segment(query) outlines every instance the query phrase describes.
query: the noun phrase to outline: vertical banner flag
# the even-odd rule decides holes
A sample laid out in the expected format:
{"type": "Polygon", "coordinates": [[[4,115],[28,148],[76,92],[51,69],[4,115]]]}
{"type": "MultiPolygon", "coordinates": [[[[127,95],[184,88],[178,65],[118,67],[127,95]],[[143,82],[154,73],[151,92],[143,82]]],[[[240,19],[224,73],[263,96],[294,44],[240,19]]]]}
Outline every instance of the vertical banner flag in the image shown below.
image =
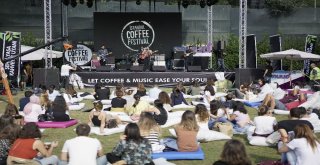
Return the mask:
{"type": "MultiPolygon", "coordinates": [[[[308,35],[306,38],[305,47],[305,52],[310,53],[314,53],[315,51],[315,47],[317,39],[317,36],[312,35],[308,35]]],[[[310,71],[310,60],[304,60],[304,73],[307,75],[309,75],[310,71]]]]}
{"type": "Polygon", "coordinates": [[[0,57],[3,57],[4,47],[4,37],[5,33],[0,32],[0,54],[1,56],[0,57]]]}
{"type": "MultiPolygon", "coordinates": [[[[4,52],[2,55],[2,59],[5,60],[11,57],[18,55],[20,52],[20,47],[21,49],[20,43],[21,33],[19,32],[9,32],[9,31],[5,33],[4,40],[4,52]]],[[[4,69],[8,77],[8,80],[12,80],[11,81],[16,83],[18,75],[19,69],[19,58],[16,59],[12,60],[11,60],[5,63],[4,65],[4,69]]]]}

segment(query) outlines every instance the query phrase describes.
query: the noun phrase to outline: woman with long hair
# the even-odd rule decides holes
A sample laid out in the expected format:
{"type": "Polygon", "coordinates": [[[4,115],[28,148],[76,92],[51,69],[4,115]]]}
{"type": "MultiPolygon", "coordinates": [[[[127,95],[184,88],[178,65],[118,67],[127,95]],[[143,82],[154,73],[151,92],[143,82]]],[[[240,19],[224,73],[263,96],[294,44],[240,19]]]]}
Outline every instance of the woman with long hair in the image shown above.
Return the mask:
{"type": "Polygon", "coordinates": [[[68,105],[69,103],[69,105],[82,101],[83,99],[82,97],[78,97],[77,90],[76,92],[73,86],[74,85],[69,84],[65,89],[65,93],[63,95],[64,98],[68,105]]]}
{"type": "Polygon", "coordinates": [[[150,112],[154,112],[153,115],[154,120],[160,125],[162,125],[166,124],[166,123],[168,119],[168,113],[166,109],[164,107],[162,102],[158,99],[157,98],[154,102],[154,108],[151,108],[150,112]],[[153,109],[155,110],[152,110],[153,109]]]}
{"type": "Polygon", "coordinates": [[[216,100],[212,100],[210,103],[210,119],[208,123],[208,125],[209,129],[213,129],[214,126],[216,122],[218,122],[227,123],[229,118],[230,118],[228,110],[224,107],[220,101],[216,100]]]}
{"type": "Polygon", "coordinates": [[[23,126],[22,125],[24,124],[24,120],[23,116],[19,114],[18,109],[15,104],[9,103],[8,103],[6,107],[5,111],[3,115],[7,115],[12,116],[13,119],[15,124],[23,126]]]}
{"type": "Polygon", "coordinates": [[[180,88],[176,87],[175,88],[174,86],[173,91],[170,96],[171,100],[171,106],[173,106],[178,105],[183,103],[187,105],[188,105],[188,104],[183,95],[183,93],[180,88]]]}
{"type": "Polygon", "coordinates": [[[176,150],[180,152],[190,152],[197,151],[199,146],[197,141],[197,137],[196,137],[199,130],[199,126],[198,126],[194,112],[188,110],[183,113],[182,118],[180,123],[174,127],[177,137],[177,139],[174,139],[170,138],[164,139],[164,144],[169,148],[175,149],[176,150]]]}
{"type": "Polygon", "coordinates": [[[10,124],[12,125],[6,125],[2,130],[1,128],[0,135],[0,163],[1,165],[5,165],[7,160],[8,152],[11,146],[16,139],[17,139],[21,129],[21,127],[15,124],[10,124]]]}
{"type": "Polygon", "coordinates": [[[214,165],[250,165],[252,164],[247,154],[245,146],[241,141],[234,139],[227,141],[224,146],[223,150],[220,156],[220,160],[217,161],[212,164],[214,165]]]}
{"type": "Polygon", "coordinates": [[[159,139],[160,133],[161,128],[160,127],[154,119],[150,112],[142,112],[140,116],[140,118],[137,124],[139,127],[141,136],[148,140],[151,145],[154,144],[155,144],[159,145],[160,143],[159,139]]]}
{"type": "Polygon", "coordinates": [[[112,163],[127,164],[148,165],[154,165],[154,164],[151,157],[152,150],[151,146],[148,141],[149,140],[144,139],[140,134],[140,131],[138,125],[134,123],[129,123],[126,127],[123,135],[120,136],[120,140],[118,143],[114,148],[111,153],[107,153],[107,158],[108,162],[112,163]]]}
{"type": "Polygon", "coordinates": [[[45,144],[40,140],[41,138],[41,133],[38,126],[34,123],[32,122],[25,125],[24,125],[20,133],[19,138],[15,140],[15,141],[10,149],[9,154],[7,161],[7,165],[11,165],[15,164],[13,162],[28,164],[31,164],[35,162],[35,161],[40,163],[41,164],[57,164],[58,162],[58,157],[54,155],[52,155],[53,149],[58,146],[58,142],[55,141],[51,143],[49,149],[46,149],[45,144]],[[44,157],[41,159],[38,158],[38,151],[44,157]]]}
{"type": "Polygon", "coordinates": [[[50,109],[52,105],[51,100],[50,102],[48,93],[42,93],[40,96],[40,104],[42,108],[42,109],[46,111],[50,109]]]}
{"type": "Polygon", "coordinates": [[[250,120],[250,118],[245,107],[243,103],[239,101],[235,101],[234,105],[233,106],[233,114],[230,115],[230,119],[229,119],[233,124],[233,130],[234,134],[242,134],[246,133],[249,126],[250,120]]]}
{"type": "Polygon", "coordinates": [[[318,165],[320,164],[319,160],[320,154],[320,146],[319,141],[313,132],[308,125],[304,124],[298,124],[294,129],[294,137],[289,143],[285,144],[277,150],[281,153],[284,153],[290,151],[290,150],[294,151],[295,157],[294,162],[290,162],[290,164],[301,165],[318,165]]]}
{"type": "MultiPolygon", "coordinates": [[[[69,121],[70,119],[68,106],[63,96],[59,95],[61,96],[56,96],[56,97],[52,104],[52,111],[53,121],[69,121]]],[[[45,112],[47,113],[45,114],[49,113],[51,112],[45,112]]]]}
{"type": "Polygon", "coordinates": [[[208,111],[205,105],[203,104],[198,104],[197,106],[196,104],[195,111],[196,119],[200,128],[203,129],[208,130],[208,127],[209,115],[208,111]]]}
{"type": "Polygon", "coordinates": [[[163,91],[161,93],[160,91],[158,98],[163,105],[164,109],[166,109],[167,112],[170,112],[172,110],[171,101],[170,97],[167,92],[163,91]]]}

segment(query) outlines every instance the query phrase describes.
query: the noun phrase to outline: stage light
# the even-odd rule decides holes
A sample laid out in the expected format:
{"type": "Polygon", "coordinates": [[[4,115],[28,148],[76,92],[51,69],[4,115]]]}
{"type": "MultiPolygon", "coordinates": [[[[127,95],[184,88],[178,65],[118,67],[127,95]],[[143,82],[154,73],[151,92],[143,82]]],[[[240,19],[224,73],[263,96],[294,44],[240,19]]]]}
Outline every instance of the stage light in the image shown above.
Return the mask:
{"type": "Polygon", "coordinates": [[[199,3],[201,8],[205,8],[206,4],[205,0],[200,0],[200,2],[199,3]]]}
{"type": "Polygon", "coordinates": [[[140,5],[141,4],[141,0],[136,0],[136,5],[140,5]]]}
{"type": "Polygon", "coordinates": [[[77,1],[75,0],[71,0],[71,3],[70,3],[73,8],[77,6],[77,1]]]}
{"type": "Polygon", "coordinates": [[[79,0],[80,5],[81,4],[84,4],[84,0],[79,0]]]}
{"type": "Polygon", "coordinates": [[[215,5],[217,3],[218,3],[219,0],[207,0],[207,4],[208,6],[215,5]]]}
{"type": "Polygon", "coordinates": [[[187,0],[183,0],[182,2],[182,6],[185,8],[187,8],[189,4],[189,1],[187,0]]]}
{"type": "Polygon", "coordinates": [[[62,3],[67,6],[70,4],[70,0],[62,0],[62,3]]]}
{"type": "Polygon", "coordinates": [[[87,5],[90,9],[93,5],[93,0],[87,0],[87,5]]]}

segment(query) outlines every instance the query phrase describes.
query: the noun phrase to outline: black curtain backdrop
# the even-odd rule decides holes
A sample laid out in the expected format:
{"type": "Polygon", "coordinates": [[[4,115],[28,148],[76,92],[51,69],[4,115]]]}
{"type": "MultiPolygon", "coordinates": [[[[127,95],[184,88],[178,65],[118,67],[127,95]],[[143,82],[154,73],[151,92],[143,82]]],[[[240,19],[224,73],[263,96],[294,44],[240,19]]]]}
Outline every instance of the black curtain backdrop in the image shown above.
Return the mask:
{"type": "Polygon", "coordinates": [[[125,13],[103,12],[94,12],[94,45],[95,51],[98,51],[101,46],[104,45],[113,52],[113,55],[118,59],[122,59],[126,57],[126,55],[133,56],[139,51],[135,50],[131,50],[128,46],[128,40],[127,35],[131,36],[130,40],[131,39],[141,39],[145,42],[147,39],[147,43],[138,43],[130,42],[130,46],[135,49],[140,49],[149,45],[152,50],[158,50],[158,54],[165,54],[166,58],[171,57],[173,47],[182,45],[182,22],[181,13],[125,13]],[[124,44],[122,38],[123,38],[126,44],[124,44]],[[152,44],[150,43],[154,40],[152,44]]]}

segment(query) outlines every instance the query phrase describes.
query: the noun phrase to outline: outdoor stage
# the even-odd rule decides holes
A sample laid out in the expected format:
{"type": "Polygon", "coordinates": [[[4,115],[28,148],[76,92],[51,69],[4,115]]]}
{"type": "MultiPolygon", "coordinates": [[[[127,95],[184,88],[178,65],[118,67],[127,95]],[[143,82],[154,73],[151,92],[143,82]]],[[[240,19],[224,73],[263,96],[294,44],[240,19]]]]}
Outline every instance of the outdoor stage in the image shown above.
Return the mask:
{"type": "MultiPolygon", "coordinates": [[[[82,72],[74,72],[80,76],[83,83],[88,86],[92,86],[99,82],[105,85],[109,86],[113,86],[119,83],[123,83],[126,86],[136,86],[138,82],[143,82],[146,86],[150,86],[156,84],[160,86],[169,86],[174,85],[179,82],[183,82],[185,86],[191,84],[191,83],[196,80],[202,84],[206,83],[208,79],[216,79],[215,73],[219,72],[187,72],[179,71],[181,72],[176,71],[176,72],[171,71],[163,72],[131,72],[127,71],[121,72],[117,71],[113,72],[106,72],[84,71],[82,72]]],[[[225,72],[224,77],[229,80],[234,81],[235,77],[235,72],[225,72]]]]}

